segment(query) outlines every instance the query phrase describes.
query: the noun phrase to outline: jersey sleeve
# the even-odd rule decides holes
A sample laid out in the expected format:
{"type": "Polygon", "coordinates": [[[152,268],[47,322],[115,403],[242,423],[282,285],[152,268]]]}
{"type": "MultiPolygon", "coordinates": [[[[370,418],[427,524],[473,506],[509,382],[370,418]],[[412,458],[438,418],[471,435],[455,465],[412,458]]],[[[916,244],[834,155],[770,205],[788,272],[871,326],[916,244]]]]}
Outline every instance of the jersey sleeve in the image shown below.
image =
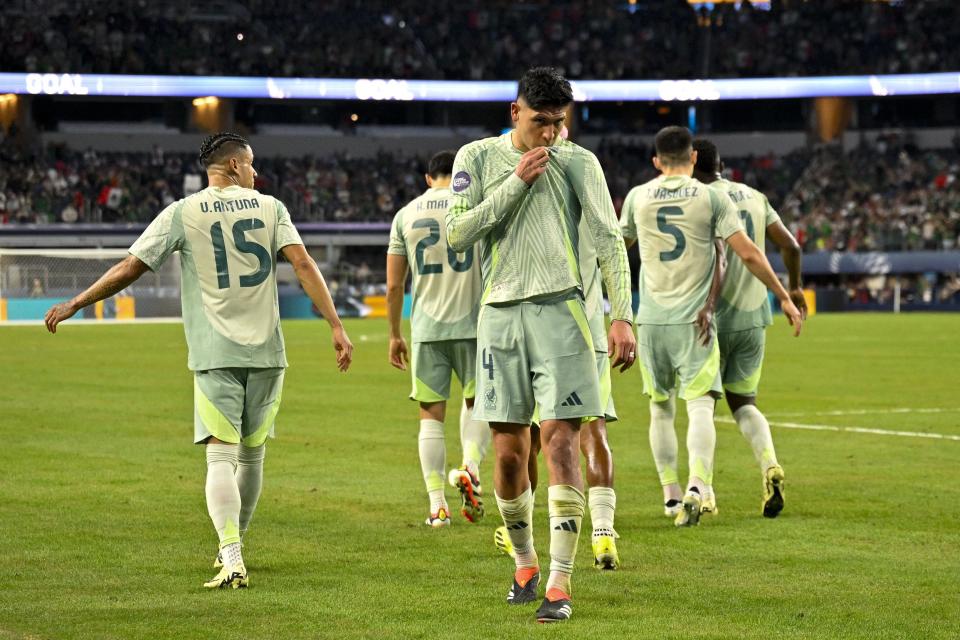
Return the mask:
{"type": "Polygon", "coordinates": [[[633,241],[638,240],[638,235],[634,213],[637,190],[640,187],[634,187],[627,195],[621,210],[621,215],[619,223],[621,232],[624,240],[633,241]]]}
{"type": "Polygon", "coordinates": [[[728,195],[713,188],[708,187],[713,213],[714,226],[716,237],[726,239],[740,231],[745,231],[739,217],[738,210],[728,195]]]}
{"type": "Polygon", "coordinates": [[[407,255],[405,240],[403,234],[403,226],[402,222],[403,208],[395,216],[392,223],[390,237],[387,252],[389,254],[403,256],[407,255]]]}
{"type": "Polygon", "coordinates": [[[293,224],[286,206],[277,199],[278,216],[277,214],[277,232],[276,237],[278,250],[290,245],[302,245],[303,242],[297,230],[293,224]]]}
{"type": "Polygon", "coordinates": [[[766,227],[781,221],[780,217],[777,212],[772,206],[766,196],[761,195],[764,208],[764,226],[766,227]]]}
{"type": "Polygon", "coordinates": [[[128,250],[130,254],[138,258],[153,271],[159,269],[171,253],[180,250],[184,243],[184,235],[181,217],[183,205],[182,200],[168,206],[152,221],[141,235],[128,250]]]}
{"type": "Polygon", "coordinates": [[[487,234],[490,230],[514,211],[529,189],[528,185],[514,172],[494,191],[483,199],[482,176],[482,166],[476,146],[468,145],[459,149],[454,162],[451,189],[453,201],[446,215],[447,238],[448,246],[456,252],[466,251],[487,234]]]}
{"type": "Polygon", "coordinates": [[[586,152],[584,171],[582,180],[573,180],[573,187],[580,201],[583,217],[586,222],[594,242],[604,283],[611,302],[611,319],[632,322],[632,298],[630,288],[630,268],[624,241],[600,163],[592,153],[586,152]]]}

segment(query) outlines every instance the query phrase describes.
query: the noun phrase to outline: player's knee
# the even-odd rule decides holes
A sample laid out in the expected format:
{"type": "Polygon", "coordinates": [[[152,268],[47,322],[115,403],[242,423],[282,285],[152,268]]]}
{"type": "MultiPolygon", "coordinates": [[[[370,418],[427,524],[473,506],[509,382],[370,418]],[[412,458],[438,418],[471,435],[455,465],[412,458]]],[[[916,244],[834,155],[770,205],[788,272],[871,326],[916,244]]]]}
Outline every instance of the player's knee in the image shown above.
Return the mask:
{"type": "Polygon", "coordinates": [[[520,451],[516,449],[507,449],[509,450],[498,449],[496,462],[502,473],[511,476],[519,474],[529,465],[529,458],[520,451]]]}
{"type": "Polygon", "coordinates": [[[651,401],[649,405],[651,418],[653,420],[673,420],[675,416],[674,406],[672,402],[668,400],[669,401],[659,402],[651,401]]]}

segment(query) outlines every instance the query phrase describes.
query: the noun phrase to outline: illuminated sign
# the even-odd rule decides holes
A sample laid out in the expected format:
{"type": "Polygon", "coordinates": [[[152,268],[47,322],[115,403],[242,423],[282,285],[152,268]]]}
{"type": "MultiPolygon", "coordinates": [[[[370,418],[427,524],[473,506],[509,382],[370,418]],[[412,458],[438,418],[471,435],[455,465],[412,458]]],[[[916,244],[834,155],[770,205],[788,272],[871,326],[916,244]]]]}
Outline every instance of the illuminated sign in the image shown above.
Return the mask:
{"type": "MultiPolygon", "coordinates": [[[[202,97],[337,100],[476,102],[500,102],[515,99],[517,86],[514,81],[448,81],[393,79],[289,78],[203,76],[150,76],[87,74],[0,73],[0,93],[44,95],[80,95],[158,97],[202,97]]],[[[924,95],[960,93],[960,72],[943,73],[887,75],[731,79],[663,80],[579,80],[571,82],[577,102],[630,101],[676,101],[685,102],[754,99],[924,95]]]]}

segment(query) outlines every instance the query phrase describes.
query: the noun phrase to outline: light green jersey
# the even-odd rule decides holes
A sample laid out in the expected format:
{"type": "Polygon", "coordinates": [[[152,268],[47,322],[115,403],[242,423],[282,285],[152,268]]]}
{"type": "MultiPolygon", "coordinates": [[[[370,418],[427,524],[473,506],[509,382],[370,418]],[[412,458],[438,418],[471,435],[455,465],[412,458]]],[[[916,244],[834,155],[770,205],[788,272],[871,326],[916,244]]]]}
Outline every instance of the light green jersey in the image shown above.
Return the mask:
{"type": "Polygon", "coordinates": [[[449,188],[430,189],[400,210],[393,220],[388,253],[408,257],[412,273],[412,299],[411,322],[413,343],[457,339],[475,339],[481,289],[479,264],[475,259],[473,246],[458,254],[447,246],[445,217],[452,200],[452,194],[449,188]]]}
{"type": "Polygon", "coordinates": [[[605,313],[602,289],[602,276],[599,268],[596,250],[590,233],[583,218],[580,219],[579,248],[578,254],[580,271],[583,281],[584,307],[594,345],[594,350],[606,352],[608,348],[606,330],[604,319],[605,313]]]}
{"type": "MultiPolygon", "coordinates": [[[[732,249],[726,248],[727,269],[717,308],[716,318],[719,332],[731,332],[772,325],[772,318],[766,286],[751,273],[732,249]]],[[[746,185],[726,180],[719,180],[711,184],[714,188],[727,193],[737,209],[748,236],[760,249],[764,249],[766,228],[781,219],[762,193],[746,185]]]]}
{"type": "Polygon", "coordinates": [[[237,186],[224,188],[210,187],[168,206],[153,221],[128,251],[154,270],[158,269],[172,252],[180,251],[182,312],[188,348],[188,366],[192,371],[231,367],[271,368],[288,366],[280,325],[276,273],[276,254],[282,247],[303,243],[283,204],[271,196],[237,186]]]}
{"type": "Polygon", "coordinates": [[[592,237],[612,305],[614,319],[630,320],[629,264],[602,169],[593,153],[571,142],[563,140],[549,148],[550,161],[544,174],[529,187],[514,173],[522,154],[512,143],[508,133],[467,144],[459,150],[454,165],[452,187],[454,202],[446,217],[448,241],[455,250],[469,247],[476,243],[480,253],[484,304],[500,305],[559,297],[584,288],[578,257],[581,218],[592,237]]]}
{"type": "Polygon", "coordinates": [[[693,323],[707,299],[715,267],[716,252],[714,244],[714,237],[727,238],[742,229],[736,208],[728,197],[691,177],[683,176],[660,177],[634,188],[626,196],[621,217],[624,238],[638,240],[641,260],[639,284],[640,300],[636,323],[664,325],[693,323]]]}

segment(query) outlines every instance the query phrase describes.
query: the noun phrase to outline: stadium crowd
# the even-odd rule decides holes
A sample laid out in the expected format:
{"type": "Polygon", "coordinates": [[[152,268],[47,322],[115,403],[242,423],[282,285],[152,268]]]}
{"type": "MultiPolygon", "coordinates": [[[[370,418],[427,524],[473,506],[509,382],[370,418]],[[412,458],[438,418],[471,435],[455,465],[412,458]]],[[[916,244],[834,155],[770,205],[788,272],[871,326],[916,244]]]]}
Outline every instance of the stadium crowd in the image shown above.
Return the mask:
{"type": "Polygon", "coordinates": [[[926,0],[899,3],[835,0],[773,0],[769,11],[752,8],[746,1],[738,11],[730,4],[711,11],[694,9],[684,0],[651,0],[631,5],[625,2],[463,1],[452,10],[432,11],[411,0],[371,0],[359,11],[347,0],[330,0],[311,7],[311,20],[304,20],[302,3],[291,0],[252,0],[246,3],[209,3],[90,0],[85,2],[10,0],[0,8],[0,31],[5,34],[0,63],[4,71],[197,75],[229,75],[459,79],[515,79],[528,65],[558,65],[569,78],[609,79],[774,76],[867,73],[933,72],[960,68],[960,49],[951,45],[960,35],[960,8],[954,3],[926,0]]]}
{"type": "MultiPolygon", "coordinates": [[[[757,187],[768,196],[807,252],[830,250],[850,252],[953,249],[960,246],[960,139],[954,149],[920,150],[896,135],[844,152],[834,145],[796,151],[781,157],[770,155],[725,159],[728,177],[757,187]]],[[[164,206],[203,187],[201,172],[191,154],[169,154],[158,148],[149,153],[111,153],[55,147],[24,153],[8,142],[0,145],[0,224],[58,222],[141,222],[150,220],[164,206]]],[[[296,221],[387,222],[401,206],[421,193],[425,158],[382,152],[375,157],[358,158],[345,155],[293,158],[258,158],[257,188],[284,199],[296,221]]],[[[629,189],[654,177],[655,173],[649,161],[650,151],[646,145],[609,137],[597,149],[618,211],[629,189]]]]}

